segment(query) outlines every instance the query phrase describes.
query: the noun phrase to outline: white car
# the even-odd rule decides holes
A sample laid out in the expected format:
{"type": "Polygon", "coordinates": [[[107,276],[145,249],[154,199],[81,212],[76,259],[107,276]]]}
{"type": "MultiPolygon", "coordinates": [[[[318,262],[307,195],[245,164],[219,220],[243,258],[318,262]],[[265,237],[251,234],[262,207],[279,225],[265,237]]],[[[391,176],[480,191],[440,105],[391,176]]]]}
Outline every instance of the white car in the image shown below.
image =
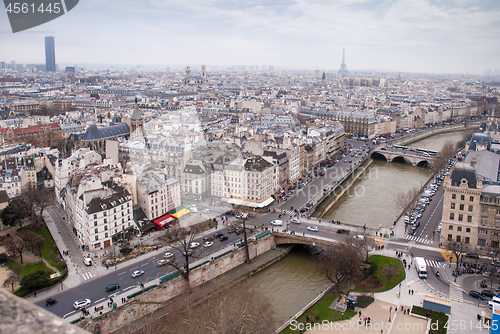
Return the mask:
{"type": "Polygon", "coordinates": [[[283,225],[283,224],[282,220],[273,220],[273,222],[272,220],[270,224],[272,225],[281,226],[283,225]]]}
{"type": "Polygon", "coordinates": [[[192,212],[195,213],[199,212],[198,211],[196,207],[194,207],[193,209],[192,207],[192,212]]]}
{"type": "Polygon", "coordinates": [[[87,306],[90,305],[91,301],[90,299],[85,299],[81,300],[78,300],[73,303],[74,309],[79,309],[87,306]]]}
{"type": "Polygon", "coordinates": [[[144,273],[144,271],[142,270],[137,270],[132,273],[132,278],[134,278],[142,276],[144,273]]]}
{"type": "Polygon", "coordinates": [[[298,224],[300,224],[301,223],[299,219],[295,218],[293,218],[292,220],[291,218],[291,223],[298,224]]]}
{"type": "Polygon", "coordinates": [[[213,244],[214,243],[210,241],[206,241],[203,246],[207,248],[212,246],[213,244]]]}
{"type": "Polygon", "coordinates": [[[174,254],[170,252],[167,252],[164,254],[164,258],[169,259],[169,258],[173,258],[174,256],[174,254]]]}
{"type": "Polygon", "coordinates": [[[203,209],[202,212],[206,214],[209,214],[210,212],[211,211],[207,208],[208,209],[203,209]]]}
{"type": "Polygon", "coordinates": [[[308,225],[307,230],[315,232],[318,232],[319,230],[320,229],[316,226],[309,226],[308,225]]]}
{"type": "Polygon", "coordinates": [[[195,248],[199,246],[201,244],[198,242],[191,242],[190,244],[190,248],[195,248]]]}

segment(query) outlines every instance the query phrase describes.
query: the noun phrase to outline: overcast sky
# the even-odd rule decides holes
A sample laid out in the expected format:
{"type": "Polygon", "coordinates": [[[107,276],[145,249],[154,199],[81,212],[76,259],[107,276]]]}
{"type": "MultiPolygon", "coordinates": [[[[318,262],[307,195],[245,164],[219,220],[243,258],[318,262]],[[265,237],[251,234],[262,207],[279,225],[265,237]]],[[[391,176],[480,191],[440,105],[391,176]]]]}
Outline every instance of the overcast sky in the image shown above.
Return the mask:
{"type": "Polygon", "coordinates": [[[55,36],[57,63],[78,65],[91,63],[184,66],[197,67],[201,64],[223,68],[232,65],[274,65],[276,69],[282,67],[314,70],[316,66],[325,71],[339,70],[342,58],[342,47],[346,49],[347,70],[380,69],[409,72],[444,73],[483,73],[484,69],[500,69],[500,0],[241,0],[81,0],[73,10],[50,22],[23,32],[13,34],[5,10],[0,12],[0,61],[23,63],[45,63],[44,36],[55,36]]]}

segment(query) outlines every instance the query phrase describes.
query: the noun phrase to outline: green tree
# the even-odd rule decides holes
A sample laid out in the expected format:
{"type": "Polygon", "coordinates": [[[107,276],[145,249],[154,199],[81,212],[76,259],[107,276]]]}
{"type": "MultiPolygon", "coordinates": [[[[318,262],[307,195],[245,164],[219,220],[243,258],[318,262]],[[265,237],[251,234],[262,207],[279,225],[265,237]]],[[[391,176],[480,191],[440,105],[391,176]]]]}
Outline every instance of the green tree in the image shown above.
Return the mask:
{"type": "Polygon", "coordinates": [[[44,270],[39,270],[35,272],[30,274],[29,274],[22,278],[21,282],[20,284],[22,288],[28,291],[33,291],[44,287],[47,286],[48,282],[50,279],[50,271],[44,270]]]}

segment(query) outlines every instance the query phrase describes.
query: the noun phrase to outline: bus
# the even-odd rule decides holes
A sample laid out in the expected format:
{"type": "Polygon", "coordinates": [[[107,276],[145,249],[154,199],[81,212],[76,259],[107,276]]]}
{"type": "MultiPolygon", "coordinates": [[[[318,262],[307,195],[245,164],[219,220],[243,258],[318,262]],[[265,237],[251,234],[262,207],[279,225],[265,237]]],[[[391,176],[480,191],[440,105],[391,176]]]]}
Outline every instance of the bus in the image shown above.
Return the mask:
{"type": "Polygon", "coordinates": [[[415,257],[415,267],[419,278],[427,278],[427,271],[425,259],[422,257],[415,257]]]}
{"type": "Polygon", "coordinates": [[[436,151],[424,149],[418,148],[414,149],[418,152],[425,153],[427,153],[431,155],[438,155],[438,152],[436,151]]]}
{"type": "Polygon", "coordinates": [[[408,147],[404,146],[397,145],[393,145],[394,148],[397,149],[408,150],[408,147]]]}

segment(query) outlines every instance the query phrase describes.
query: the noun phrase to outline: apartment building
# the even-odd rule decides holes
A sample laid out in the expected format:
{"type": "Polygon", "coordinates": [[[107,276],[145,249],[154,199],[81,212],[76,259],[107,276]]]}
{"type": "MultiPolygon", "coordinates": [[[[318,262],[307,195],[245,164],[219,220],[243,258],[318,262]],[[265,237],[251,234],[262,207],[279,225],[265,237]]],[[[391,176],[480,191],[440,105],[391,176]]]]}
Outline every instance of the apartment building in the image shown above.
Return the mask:
{"type": "Polygon", "coordinates": [[[165,214],[181,206],[181,199],[180,182],[174,178],[169,178],[166,174],[155,171],[148,171],[138,175],[136,181],[137,201],[150,221],[165,214]]]}

